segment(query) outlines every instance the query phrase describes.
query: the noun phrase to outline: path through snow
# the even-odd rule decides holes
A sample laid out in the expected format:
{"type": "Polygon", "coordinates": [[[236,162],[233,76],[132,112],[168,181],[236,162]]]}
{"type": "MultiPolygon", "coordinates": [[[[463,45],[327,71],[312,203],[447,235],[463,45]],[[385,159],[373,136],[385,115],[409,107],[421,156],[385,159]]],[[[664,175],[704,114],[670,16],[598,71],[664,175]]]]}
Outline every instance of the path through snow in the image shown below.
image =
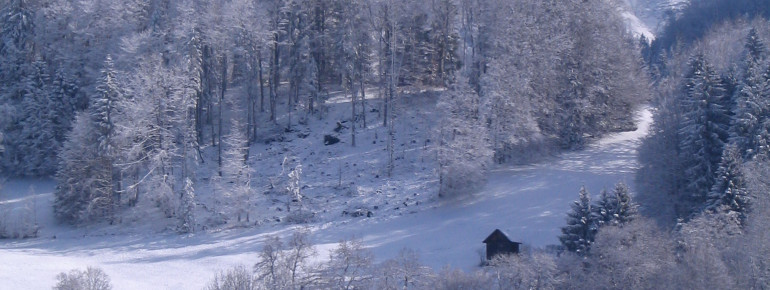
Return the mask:
{"type": "MultiPolygon", "coordinates": [[[[636,157],[641,138],[648,133],[652,114],[647,108],[639,113],[639,127],[636,131],[615,134],[597,141],[584,151],[565,153],[557,158],[534,165],[499,168],[490,173],[487,188],[468,201],[444,204],[403,216],[386,218],[347,220],[313,226],[313,239],[318,245],[320,259],[327,258],[326,251],[334,247],[338,240],[355,236],[363,239],[380,261],[395,256],[402,248],[408,247],[419,251],[423,263],[437,269],[447,265],[471,271],[478,265],[482,240],[497,227],[506,231],[512,239],[538,247],[558,243],[559,228],[565,223],[565,214],[583,184],[595,196],[602,188],[610,188],[620,180],[631,184],[637,164],[636,157]]],[[[253,229],[205,233],[186,236],[171,235],[75,236],[80,232],[50,225],[41,238],[21,241],[0,240],[0,289],[50,289],[55,283],[55,274],[75,268],[100,267],[111,277],[115,289],[201,289],[220,270],[238,264],[253,265],[256,261],[256,254],[267,234],[286,234],[291,231],[285,226],[276,225],[253,229]],[[52,233],[60,234],[53,240],[52,233]]],[[[52,185],[39,186],[38,198],[50,202],[52,185]]]]}

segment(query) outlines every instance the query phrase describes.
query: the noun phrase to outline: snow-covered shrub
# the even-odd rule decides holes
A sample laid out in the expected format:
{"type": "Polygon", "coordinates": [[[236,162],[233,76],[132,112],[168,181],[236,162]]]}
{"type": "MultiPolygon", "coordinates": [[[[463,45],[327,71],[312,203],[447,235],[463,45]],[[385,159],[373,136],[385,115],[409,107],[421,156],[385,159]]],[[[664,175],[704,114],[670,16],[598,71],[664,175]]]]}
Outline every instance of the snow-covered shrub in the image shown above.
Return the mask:
{"type": "Polygon", "coordinates": [[[173,191],[172,186],[173,182],[171,176],[165,175],[164,176],[156,175],[150,180],[151,186],[152,198],[156,204],[157,207],[161,209],[166,217],[174,217],[176,214],[176,210],[179,209],[180,203],[179,199],[173,191]]]}
{"type": "Polygon", "coordinates": [[[489,266],[485,270],[496,278],[497,289],[553,289],[558,281],[557,269],[555,261],[555,256],[547,253],[539,252],[523,253],[516,255],[499,255],[489,262],[489,266]]]}
{"type": "Polygon", "coordinates": [[[67,273],[63,272],[57,275],[57,284],[52,288],[55,290],[108,290],[112,289],[109,276],[104,271],[99,268],[92,267],[88,267],[87,270],[83,271],[75,269],[67,273]]]}
{"type": "Polygon", "coordinates": [[[370,282],[372,273],[372,264],[374,257],[372,252],[364,247],[362,240],[358,239],[341,241],[335,249],[331,251],[329,259],[321,273],[323,288],[334,289],[367,289],[371,288],[370,282]]]}
{"type": "Polygon", "coordinates": [[[217,274],[214,279],[210,282],[206,288],[206,290],[247,290],[258,289],[257,285],[252,272],[243,265],[239,265],[217,274]]]}
{"type": "Polygon", "coordinates": [[[757,289],[770,284],[770,243],[766,242],[770,239],[770,211],[766,210],[770,207],[770,195],[757,193],[763,193],[770,192],[770,183],[766,182],[770,179],[770,164],[765,158],[748,162],[743,169],[747,182],[747,187],[749,191],[756,194],[756,198],[751,202],[754,210],[750,211],[744,234],[732,237],[729,248],[725,253],[726,261],[737,284],[736,289],[757,289]]]}
{"type": "MultiPolygon", "coordinates": [[[[455,269],[445,268],[439,273],[429,288],[434,289],[446,290],[463,289],[494,289],[494,280],[490,276],[483,272],[479,271],[468,273],[455,269]]],[[[499,288],[502,289],[513,289],[511,288],[499,288]]]]}
{"type": "Polygon", "coordinates": [[[259,254],[260,261],[254,266],[257,281],[261,284],[257,286],[261,289],[298,289],[307,287],[313,283],[312,274],[314,271],[310,262],[310,258],[314,257],[317,253],[313,245],[309,239],[309,232],[306,230],[298,230],[293,233],[288,242],[285,245],[278,236],[267,237],[262,250],[259,254]]]}
{"type": "Polygon", "coordinates": [[[642,219],[637,219],[622,226],[603,226],[597,234],[588,262],[592,266],[586,269],[587,277],[591,280],[590,285],[597,289],[609,289],[615,287],[630,289],[652,289],[659,285],[659,280],[671,267],[675,267],[674,243],[668,234],[657,229],[655,223],[642,219]]]}
{"type": "Polygon", "coordinates": [[[398,256],[390,259],[382,263],[374,273],[374,289],[421,289],[429,286],[431,282],[430,279],[432,275],[431,269],[421,264],[419,256],[415,250],[404,248],[399,252],[398,256]]]}
{"type": "Polygon", "coordinates": [[[314,221],[315,215],[313,212],[306,210],[299,209],[301,210],[296,210],[288,213],[284,220],[287,224],[306,224],[314,221]]]}

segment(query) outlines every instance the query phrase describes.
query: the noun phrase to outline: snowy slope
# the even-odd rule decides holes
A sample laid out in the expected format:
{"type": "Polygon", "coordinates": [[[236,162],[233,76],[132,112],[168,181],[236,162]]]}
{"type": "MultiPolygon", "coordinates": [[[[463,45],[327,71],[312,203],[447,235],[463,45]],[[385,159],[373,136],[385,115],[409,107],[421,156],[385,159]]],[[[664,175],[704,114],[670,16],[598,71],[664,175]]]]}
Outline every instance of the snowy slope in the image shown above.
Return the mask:
{"type": "MultiPolygon", "coordinates": [[[[567,153],[536,165],[499,168],[490,173],[488,186],[472,198],[460,201],[424,203],[420,206],[408,203],[395,209],[393,204],[401,204],[401,200],[394,200],[387,206],[394,214],[380,212],[373,218],[323,218],[311,225],[312,239],[317,245],[320,259],[326,258],[325,252],[341,239],[360,237],[375,253],[379,261],[391,258],[403,247],[413,248],[420,253],[422,262],[437,269],[446,265],[469,270],[478,264],[482,240],[497,227],[504,230],[515,240],[539,247],[555,243],[570,203],[576,198],[579,187],[584,184],[593,195],[621,180],[631,183],[633,171],[637,168],[636,149],[649,128],[651,113],[646,109],[639,112],[639,130],[615,134],[597,141],[584,151],[567,153]]],[[[0,289],[49,289],[55,284],[55,274],[75,268],[99,266],[111,277],[115,289],[200,289],[220,270],[238,264],[253,265],[266,234],[288,235],[293,227],[282,223],[273,223],[253,228],[203,232],[182,236],[169,233],[142,232],[116,235],[58,226],[54,223],[49,210],[53,185],[50,181],[22,181],[9,182],[0,193],[2,204],[17,203],[29,198],[25,187],[32,183],[36,184],[40,223],[44,223],[40,238],[28,240],[0,240],[0,289]]],[[[419,184],[410,189],[416,195],[423,190],[419,184]]],[[[401,184],[401,188],[409,188],[410,184],[401,184]]],[[[365,155],[367,148],[358,149],[365,155]]]]}
{"type": "MultiPolygon", "coordinates": [[[[690,0],[625,0],[623,3],[626,9],[626,14],[623,16],[628,20],[631,27],[644,27],[648,31],[654,34],[659,30],[668,13],[675,13],[684,7],[690,0]]],[[[639,30],[631,30],[637,32],[639,30]]]]}
{"type": "Polygon", "coordinates": [[[655,36],[652,30],[641,20],[631,11],[622,11],[621,14],[627,25],[629,30],[633,35],[637,37],[644,36],[649,40],[654,40],[655,36]]]}

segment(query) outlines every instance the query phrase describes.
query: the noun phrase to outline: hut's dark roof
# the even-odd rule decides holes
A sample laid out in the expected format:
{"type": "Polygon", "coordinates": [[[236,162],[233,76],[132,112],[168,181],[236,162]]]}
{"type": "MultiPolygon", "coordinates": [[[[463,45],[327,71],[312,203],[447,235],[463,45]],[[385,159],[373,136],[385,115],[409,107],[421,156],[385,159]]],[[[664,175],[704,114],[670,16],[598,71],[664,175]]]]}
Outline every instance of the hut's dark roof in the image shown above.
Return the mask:
{"type": "Polygon", "coordinates": [[[483,242],[484,243],[488,243],[493,241],[499,238],[501,238],[509,243],[511,243],[522,244],[520,243],[511,241],[505,233],[498,229],[496,229],[493,233],[488,236],[483,242]]]}

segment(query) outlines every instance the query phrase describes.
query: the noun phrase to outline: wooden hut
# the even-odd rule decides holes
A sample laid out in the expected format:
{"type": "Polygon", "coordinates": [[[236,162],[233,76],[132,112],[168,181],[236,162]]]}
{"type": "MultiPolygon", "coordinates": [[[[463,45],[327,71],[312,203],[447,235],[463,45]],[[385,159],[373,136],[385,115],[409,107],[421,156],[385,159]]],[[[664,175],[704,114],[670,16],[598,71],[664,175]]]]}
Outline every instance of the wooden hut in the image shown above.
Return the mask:
{"type": "Polygon", "coordinates": [[[482,242],[486,244],[486,256],[487,260],[491,260],[494,256],[502,254],[504,255],[515,254],[519,254],[519,247],[521,243],[511,241],[501,230],[497,229],[491,234],[482,242]]]}

